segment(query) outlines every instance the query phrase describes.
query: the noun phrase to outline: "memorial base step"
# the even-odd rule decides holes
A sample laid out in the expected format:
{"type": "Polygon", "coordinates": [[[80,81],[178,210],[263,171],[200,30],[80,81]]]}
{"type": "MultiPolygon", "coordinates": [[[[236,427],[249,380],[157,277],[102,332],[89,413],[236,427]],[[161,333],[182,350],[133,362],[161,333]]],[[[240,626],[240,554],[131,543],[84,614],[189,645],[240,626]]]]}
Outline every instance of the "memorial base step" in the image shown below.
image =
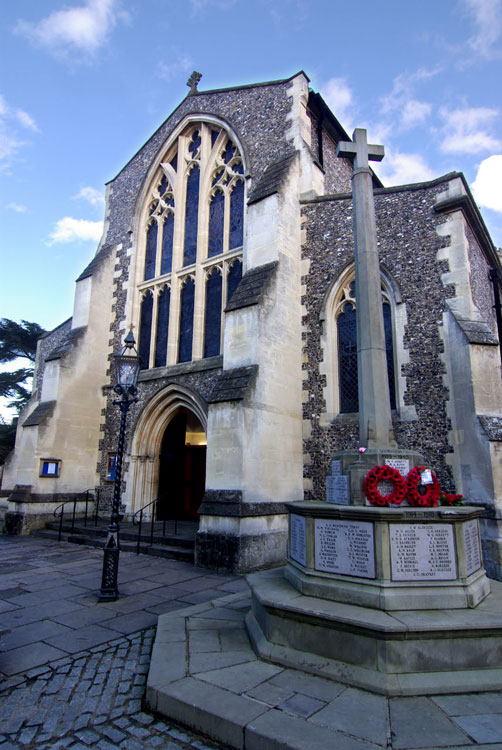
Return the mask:
{"type": "Polygon", "coordinates": [[[246,622],[251,640],[261,659],[387,695],[418,695],[502,690],[502,584],[492,581],[492,592],[477,608],[433,610],[412,610],[388,612],[303,595],[284,578],[284,570],[280,568],[247,576],[252,593],[253,605],[246,622]]]}

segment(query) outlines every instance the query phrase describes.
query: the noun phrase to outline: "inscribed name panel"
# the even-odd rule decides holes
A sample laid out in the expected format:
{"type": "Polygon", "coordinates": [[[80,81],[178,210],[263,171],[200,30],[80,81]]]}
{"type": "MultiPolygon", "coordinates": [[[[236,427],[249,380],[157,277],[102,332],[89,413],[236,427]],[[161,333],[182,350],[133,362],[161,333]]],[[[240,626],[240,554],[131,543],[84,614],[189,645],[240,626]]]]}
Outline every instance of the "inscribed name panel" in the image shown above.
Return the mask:
{"type": "Polygon", "coordinates": [[[366,578],[375,578],[374,528],[372,523],[366,522],[319,519],[315,519],[315,569],[321,571],[366,578]]]}

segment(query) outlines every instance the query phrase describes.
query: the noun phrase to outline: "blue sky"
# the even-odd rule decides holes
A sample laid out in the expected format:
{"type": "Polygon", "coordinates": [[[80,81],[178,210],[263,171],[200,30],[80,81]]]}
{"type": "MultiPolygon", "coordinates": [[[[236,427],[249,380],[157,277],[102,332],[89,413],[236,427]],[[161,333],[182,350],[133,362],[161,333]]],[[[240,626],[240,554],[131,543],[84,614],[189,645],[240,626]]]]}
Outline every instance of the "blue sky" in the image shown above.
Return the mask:
{"type": "Polygon", "coordinates": [[[368,127],[370,141],[386,145],[386,159],[375,168],[386,185],[422,181],[456,169],[466,174],[496,245],[502,244],[502,0],[362,0],[352,5],[334,0],[80,0],[2,0],[0,20],[0,301],[0,317],[31,320],[51,329],[71,315],[75,279],[96,252],[103,212],[104,183],[112,178],[187,94],[186,81],[194,68],[203,73],[200,90],[285,78],[303,68],[350,134],[354,127],[368,127]]]}

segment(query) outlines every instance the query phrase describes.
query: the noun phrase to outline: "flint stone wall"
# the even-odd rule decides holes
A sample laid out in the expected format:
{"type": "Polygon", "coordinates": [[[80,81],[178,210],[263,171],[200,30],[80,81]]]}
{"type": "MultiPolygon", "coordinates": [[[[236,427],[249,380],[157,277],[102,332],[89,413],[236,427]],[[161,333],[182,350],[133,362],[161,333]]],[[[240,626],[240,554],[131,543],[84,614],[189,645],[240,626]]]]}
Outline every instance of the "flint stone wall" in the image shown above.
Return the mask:
{"type": "MultiPolygon", "coordinates": [[[[375,191],[375,205],[380,261],[398,285],[407,313],[408,324],[402,345],[409,353],[410,361],[402,366],[402,373],[406,378],[406,389],[401,398],[405,405],[415,405],[418,420],[401,422],[396,412],[393,416],[395,436],[400,447],[419,451],[436,472],[442,487],[447,491],[453,488],[452,470],[445,462],[445,455],[451,451],[447,437],[450,426],[446,411],[446,404],[449,394],[443,383],[444,364],[441,358],[443,346],[438,327],[441,323],[446,299],[454,296],[454,287],[443,287],[440,275],[449,270],[447,261],[436,262],[438,248],[451,244],[449,237],[439,238],[435,228],[446,219],[433,211],[434,196],[445,189],[443,184],[418,189],[390,192],[380,189],[375,191]]],[[[303,215],[306,221],[306,239],[302,256],[310,261],[309,273],[302,279],[307,288],[303,302],[306,308],[304,342],[304,368],[306,372],[304,408],[304,419],[311,422],[311,434],[304,442],[304,452],[308,455],[303,475],[312,481],[313,490],[306,490],[305,500],[317,500],[325,498],[325,479],[333,453],[338,450],[358,446],[359,430],[357,415],[340,415],[327,426],[321,426],[321,415],[327,411],[322,388],[327,384],[319,368],[323,354],[321,346],[321,314],[328,291],[342,272],[353,260],[352,197],[347,197],[308,203],[303,206],[303,215]]]]}

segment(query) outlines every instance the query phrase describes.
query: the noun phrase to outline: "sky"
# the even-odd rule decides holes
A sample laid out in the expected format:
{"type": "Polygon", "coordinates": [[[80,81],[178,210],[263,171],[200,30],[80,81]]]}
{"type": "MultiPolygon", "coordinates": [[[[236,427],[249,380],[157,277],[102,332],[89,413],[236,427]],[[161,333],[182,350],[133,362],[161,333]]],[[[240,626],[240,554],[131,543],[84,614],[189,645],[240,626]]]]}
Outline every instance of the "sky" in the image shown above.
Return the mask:
{"type": "Polygon", "coordinates": [[[312,88],[321,94],[350,135],[355,127],[367,127],[369,142],[385,145],[386,159],[373,167],[386,186],[427,180],[455,170],[464,172],[496,246],[502,245],[502,0],[359,0],[357,4],[325,0],[0,0],[0,317],[37,322],[49,330],[72,315],[74,281],[96,252],[102,228],[105,182],[111,180],[189,92],[185,84],[193,69],[203,74],[198,90],[211,89],[286,78],[304,69],[312,88]]]}

